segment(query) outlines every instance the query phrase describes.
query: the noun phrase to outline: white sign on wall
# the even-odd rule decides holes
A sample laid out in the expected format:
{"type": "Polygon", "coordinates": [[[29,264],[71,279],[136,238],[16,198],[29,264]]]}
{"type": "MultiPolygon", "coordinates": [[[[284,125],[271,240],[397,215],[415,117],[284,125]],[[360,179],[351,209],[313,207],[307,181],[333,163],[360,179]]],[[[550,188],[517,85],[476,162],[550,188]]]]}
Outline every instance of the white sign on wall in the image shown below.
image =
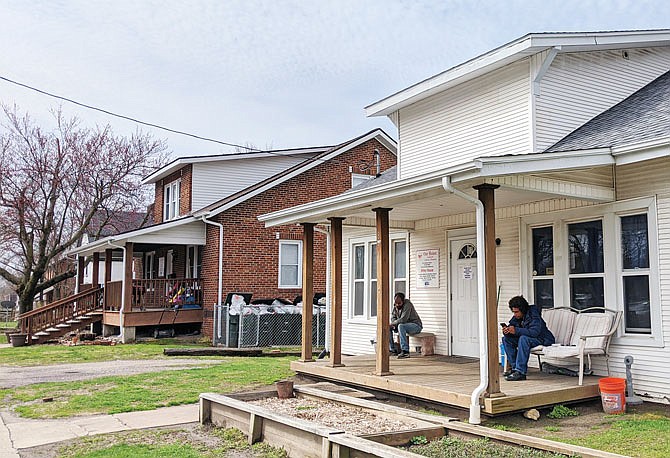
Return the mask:
{"type": "Polygon", "coordinates": [[[435,288],[439,287],[439,249],[429,249],[425,250],[417,250],[417,266],[417,287],[422,288],[435,288]]]}

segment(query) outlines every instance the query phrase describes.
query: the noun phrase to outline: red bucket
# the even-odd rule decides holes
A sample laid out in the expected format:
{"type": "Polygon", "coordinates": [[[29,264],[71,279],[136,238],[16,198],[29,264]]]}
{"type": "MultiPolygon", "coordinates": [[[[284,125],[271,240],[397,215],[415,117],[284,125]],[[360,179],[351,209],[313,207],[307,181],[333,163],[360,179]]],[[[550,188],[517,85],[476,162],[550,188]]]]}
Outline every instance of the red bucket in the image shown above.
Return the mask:
{"type": "Polygon", "coordinates": [[[625,412],[625,396],[626,380],[621,378],[607,377],[599,380],[599,386],[602,404],[604,412],[610,414],[621,414],[625,412]]]}

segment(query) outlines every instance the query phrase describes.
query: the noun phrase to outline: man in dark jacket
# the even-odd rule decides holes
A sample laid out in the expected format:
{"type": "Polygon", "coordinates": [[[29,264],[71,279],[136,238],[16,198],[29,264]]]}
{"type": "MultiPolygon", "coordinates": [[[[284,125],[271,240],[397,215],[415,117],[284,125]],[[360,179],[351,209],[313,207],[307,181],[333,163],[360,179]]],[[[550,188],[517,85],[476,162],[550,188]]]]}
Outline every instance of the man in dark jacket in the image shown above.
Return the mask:
{"type": "Polygon", "coordinates": [[[509,300],[509,307],[514,316],[507,325],[502,328],[503,336],[502,340],[507,358],[512,369],[504,373],[506,381],[517,381],[526,379],[527,370],[530,351],[533,347],[540,345],[548,346],[555,343],[555,338],[542,318],[539,308],[534,305],[529,305],[524,296],[516,296],[509,300]]]}
{"type": "Polygon", "coordinates": [[[397,358],[409,358],[409,348],[408,335],[420,333],[422,329],[422,322],[419,316],[410,300],[405,298],[404,292],[397,292],[394,298],[394,307],[392,313],[390,325],[390,350],[392,354],[396,354],[395,344],[393,339],[394,331],[398,332],[400,339],[401,352],[397,358]]]}

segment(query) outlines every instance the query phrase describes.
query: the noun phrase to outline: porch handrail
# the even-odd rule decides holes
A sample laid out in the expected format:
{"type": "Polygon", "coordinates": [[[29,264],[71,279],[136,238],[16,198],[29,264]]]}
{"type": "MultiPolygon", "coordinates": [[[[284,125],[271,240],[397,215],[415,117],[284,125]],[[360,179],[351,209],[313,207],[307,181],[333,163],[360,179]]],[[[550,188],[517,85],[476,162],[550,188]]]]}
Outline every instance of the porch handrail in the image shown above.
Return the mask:
{"type": "Polygon", "coordinates": [[[167,308],[190,303],[202,305],[203,297],[202,280],[199,278],[161,278],[157,279],[132,279],[131,307],[143,309],[150,308],[167,308]]]}
{"type": "Polygon", "coordinates": [[[28,334],[28,341],[30,342],[31,336],[36,333],[78,317],[90,312],[101,308],[100,300],[102,288],[98,287],[70,296],[47,305],[22,314],[17,318],[22,333],[28,334]]]}

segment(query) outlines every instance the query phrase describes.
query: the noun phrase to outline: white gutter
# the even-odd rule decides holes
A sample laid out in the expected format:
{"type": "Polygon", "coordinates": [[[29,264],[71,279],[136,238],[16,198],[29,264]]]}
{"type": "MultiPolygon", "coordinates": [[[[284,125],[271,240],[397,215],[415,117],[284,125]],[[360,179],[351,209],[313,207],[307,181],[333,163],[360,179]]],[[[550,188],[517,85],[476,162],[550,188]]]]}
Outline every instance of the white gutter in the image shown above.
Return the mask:
{"type": "Polygon", "coordinates": [[[123,343],[124,340],[124,328],[123,324],[124,319],[123,315],[125,308],[125,300],[126,280],[126,276],[125,271],[127,251],[125,246],[114,245],[111,240],[107,240],[107,244],[115,248],[121,249],[123,252],[123,257],[124,273],[122,281],[122,287],[121,306],[119,312],[119,318],[120,336],[123,343]]]}
{"type": "Polygon", "coordinates": [[[480,383],[474,390],[471,395],[469,424],[481,424],[481,410],[479,399],[486,388],[488,384],[488,337],[486,323],[486,291],[485,258],[484,229],[484,207],[481,201],[453,187],[449,176],[442,177],[442,185],[446,192],[452,193],[468,201],[476,206],[477,271],[478,281],[477,287],[479,316],[479,337],[480,383]]]}
{"type": "Polygon", "coordinates": [[[315,231],[325,234],[327,238],[326,269],[326,325],[325,350],[329,351],[332,336],[330,336],[330,322],[332,318],[330,314],[331,309],[332,297],[331,284],[330,280],[331,274],[331,264],[330,260],[331,256],[331,232],[314,226],[315,231]]]}
{"type": "MultiPolygon", "coordinates": [[[[217,301],[217,305],[220,306],[222,305],[222,271],[223,249],[223,225],[220,223],[206,219],[206,215],[202,215],[202,220],[204,223],[216,226],[219,228],[219,239],[218,262],[218,278],[217,301]]],[[[216,321],[214,324],[213,335],[216,335],[216,321]]]]}

